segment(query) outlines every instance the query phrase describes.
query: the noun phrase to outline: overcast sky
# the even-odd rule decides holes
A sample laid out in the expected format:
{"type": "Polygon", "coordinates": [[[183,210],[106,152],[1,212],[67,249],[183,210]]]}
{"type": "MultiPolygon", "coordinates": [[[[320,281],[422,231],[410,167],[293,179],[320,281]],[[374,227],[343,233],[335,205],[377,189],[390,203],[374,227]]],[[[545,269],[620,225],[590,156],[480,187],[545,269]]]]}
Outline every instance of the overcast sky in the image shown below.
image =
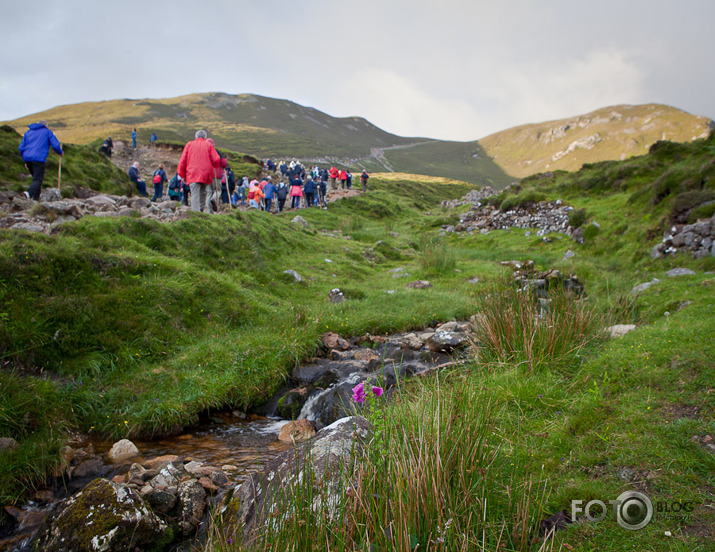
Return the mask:
{"type": "Polygon", "coordinates": [[[64,104],[124,98],[167,98],[197,92],[251,93],[290,100],[335,116],[361,116],[385,130],[399,135],[470,141],[513,126],[573,116],[614,104],[664,103],[698,115],[715,117],[715,73],[712,56],[715,51],[715,0],[237,0],[124,0],[105,2],[94,0],[0,0],[0,120],[9,120],[64,104]]]}

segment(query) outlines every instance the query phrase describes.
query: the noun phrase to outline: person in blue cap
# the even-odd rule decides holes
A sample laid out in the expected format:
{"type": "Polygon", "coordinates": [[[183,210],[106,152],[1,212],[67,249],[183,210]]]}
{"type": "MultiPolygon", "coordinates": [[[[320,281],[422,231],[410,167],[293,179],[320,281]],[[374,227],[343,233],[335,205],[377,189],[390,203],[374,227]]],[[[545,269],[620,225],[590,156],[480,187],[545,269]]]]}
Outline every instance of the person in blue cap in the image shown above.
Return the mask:
{"type": "Polygon", "coordinates": [[[20,144],[19,149],[25,164],[32,177],[32,181],[28,189],[25,193],[26,197],[39,202],[43,179],[45,174],[46,160],[49,154],[50,146],[58,155],[63,156],[63,151],[60,143],[56,136],[47,126],[46,121],[42,120],[35,123],[30,124],[28,130],[24,135],[20,144]]]}

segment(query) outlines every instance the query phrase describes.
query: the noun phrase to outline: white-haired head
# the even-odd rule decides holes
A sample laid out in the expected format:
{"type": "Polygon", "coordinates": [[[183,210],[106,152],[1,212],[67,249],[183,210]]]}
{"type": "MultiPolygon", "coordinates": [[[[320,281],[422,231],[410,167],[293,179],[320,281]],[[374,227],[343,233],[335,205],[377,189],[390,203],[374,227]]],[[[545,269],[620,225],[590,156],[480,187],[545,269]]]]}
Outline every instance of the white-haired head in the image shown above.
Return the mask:
{"type": "Polygon", "coordinates": [[[195,138],[197,139],[201,138],[205,139],[207,138],[207,134],[205,130],[198,130],[195,134],[195,138]]]}

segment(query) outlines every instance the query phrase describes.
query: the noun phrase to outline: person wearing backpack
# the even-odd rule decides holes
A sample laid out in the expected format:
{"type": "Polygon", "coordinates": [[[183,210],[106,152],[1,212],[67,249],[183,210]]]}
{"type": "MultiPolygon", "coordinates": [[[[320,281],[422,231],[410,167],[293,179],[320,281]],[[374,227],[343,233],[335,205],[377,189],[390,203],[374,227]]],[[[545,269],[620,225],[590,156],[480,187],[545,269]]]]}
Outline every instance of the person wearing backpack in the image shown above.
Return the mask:
{"type": "Polygon", "coordinates": [[[303,191],[305,198],[306,207],[310,207],[314,206],[314,199],[316,188],[315,183],[310,176],[305,183],[303,189],[303,191]]]}
{"type": "Polygon", "coordinates": [[[288,188],[285,183],[281,181],[278,186],[276,190],[276,195],[278,208],[278,212],[281,213],[284,208],[285,203],[288,196],[288,188]]]}
{"type": "Polygon", "coordinates": [[[368,173],[364,169],[361,175],[360,179],[362,186],[363,193],[367,191],[367,184],[369,177],[368,173]]]}
{"type": "Polygon", "coordinates": [[[181,179],[177,173],[172,179],[169,184],[168,191],[168,195],[170,200],[177,201],[181,201],[181,190],[182,184],[181,179]]]}
{"type": "Polygon", "coordinates": [[[155,202],[163,197],[163,189],[164,183],[168,181],[166,173],[164,169],[164,165],[160,164],[158,169],[153,174],[152,182],[154,185],[154,195],[151,202],[155,202]]]}

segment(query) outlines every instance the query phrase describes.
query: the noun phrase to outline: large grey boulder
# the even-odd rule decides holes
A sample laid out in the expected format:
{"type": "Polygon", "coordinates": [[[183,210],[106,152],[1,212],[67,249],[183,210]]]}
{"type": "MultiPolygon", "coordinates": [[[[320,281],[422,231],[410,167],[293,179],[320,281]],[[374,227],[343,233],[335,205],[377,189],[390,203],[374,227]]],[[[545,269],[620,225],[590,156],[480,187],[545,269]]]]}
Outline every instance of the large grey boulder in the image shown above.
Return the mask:
{"type": "Polygon", "coordinates": [[[137,493],[128,487],[119,485],[105,479],[96,479],[90,485],[61,504],[59,514],[51,517],[51,521],[40,532],[35,548],[44,552],[107,552],[125,550],[148,549],[162,539],[168,526],[152,512],[137,493]]]}

